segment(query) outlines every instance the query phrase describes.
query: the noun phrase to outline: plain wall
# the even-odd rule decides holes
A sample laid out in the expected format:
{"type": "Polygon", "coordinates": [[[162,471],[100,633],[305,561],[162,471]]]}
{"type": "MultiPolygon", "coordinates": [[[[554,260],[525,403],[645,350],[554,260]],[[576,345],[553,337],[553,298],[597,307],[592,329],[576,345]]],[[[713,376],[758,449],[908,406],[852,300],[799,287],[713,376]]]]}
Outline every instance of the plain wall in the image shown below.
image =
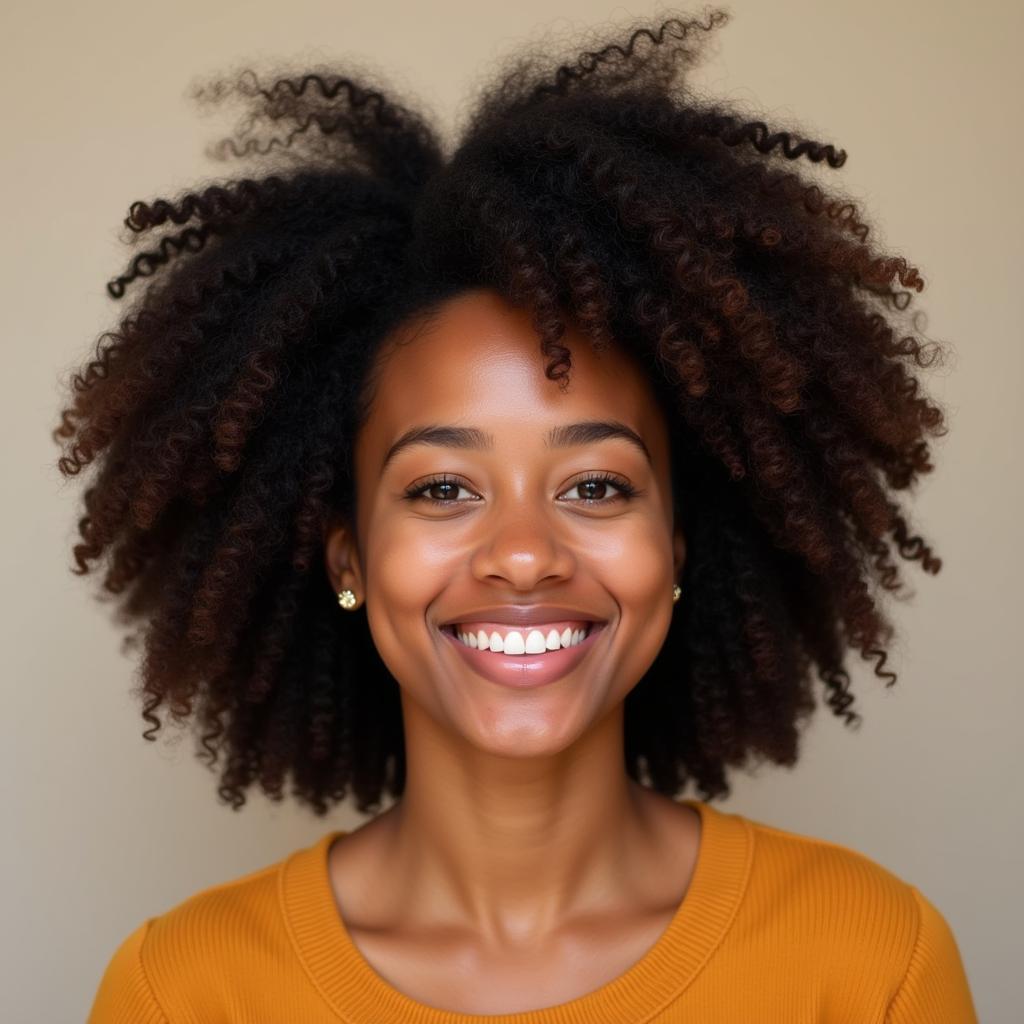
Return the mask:
{"type": "MultiPolygon", "coordinates": [[[[3,399],[4,487],[3,842],[4,906],[0,1019],[13,1022],[83,1021],[106,963],[128,931],[200,889],[272,862],[332,829],[359,824],[349,807],[323,818],[254,794],[239,814],[216,800],[216,777],[192,757],[192,741],[146,743],[139,709],[129,696],[135,665],[123,654],[109,608],[93,600],[99,580],[69,572],[82,488],[59,478],[53,441],[65,370],[79,364],[119,312],[104,287],[128,262],[119,227],[132,200],[153,198],[236,169],[206,160],[203,148],[231,128],[231,119],[205,120],[185,97],[192,80],[261,58],[353,60],[377,68],[451,131],[472,84],[486,78],[495,58],[544,33],[658,13],[659,7],[574,0],[354,4],[322,1],[146,4],[94,1],[6,5],[0,21],[3,98],[3,399]]],[[[850,732],[823,706],[806,734],[799,766],[737,775],[724,809],[854,847],[920,888],[942,911],[957,936],[980,1016],[988,1024],[1021,1019],[1021,728],[1024,712],[1018,654],[1020,557],[1022,343],[1020,136],[1022,14],[1018,3],[740,1],[693,79],[718,96],[737,99],[849,152],[847,164],[823,179],[863,204],[875,239],[918,266],[928,286],[914,301],[929,317],[924,333],[952,348],[946,367],[924,379],[948,412],[951,434],[932,448],[939,468],[910,500],[915,523],[945,562],[937,578],[902,562],[915,599],[888,609],[901,635],[892,657],[900,679],[890,692],[853,653],[849,661],[863,727],[850,732]]]]}

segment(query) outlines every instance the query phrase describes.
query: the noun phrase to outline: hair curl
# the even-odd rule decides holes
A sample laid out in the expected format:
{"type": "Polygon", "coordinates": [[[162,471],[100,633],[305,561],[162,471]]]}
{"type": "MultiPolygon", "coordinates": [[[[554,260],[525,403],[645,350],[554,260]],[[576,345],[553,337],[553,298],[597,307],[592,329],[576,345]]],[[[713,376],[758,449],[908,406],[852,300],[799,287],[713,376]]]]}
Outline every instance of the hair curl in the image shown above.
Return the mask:
{"type": "Polygon", "coordinates": [[[70,403],[53,433],[65,477],[96,463],[73,551],[78,575],[108,552],[103,588],[120,599],[122,623],[140,623],[124,649],[144,644],[137,689],[150,741],[161,728],[160,706],[178,726],[197,718],[197,752],[213,769],[225,753],[218,794],[238,810],[253,781],[277,801],[290,773],[293,795],[320,815],[351,793],[364,813],[405,788],[405,760],[398,687],[373,646],[364,614],[340,614],[322,562],[325,527],[354,513],[353,442],[372,400],[375,358],[388,331],[466,288],[488,286],[531,309],[550,379],[565,382],[570,362],[561,338],[569,319],[597,346],[625,345],[649,372],[670,426],[674,499],[688,543],[681,601],[661,653],[625,703],[625,763],[629,776],[673,797],[692,779],[706,800],[730,792],[724,768],[756,757],[791,766],[797,760],[798,726],[814,709],[810,668],[815,665],[833,712],[855,725],[844,650],[852,646],[892,686],[885,648],[895,632],[878,605],[879,589],[904,596],[893,552],[935,574],[941,565],[892,497],[931,469],[927,437],[946,433],[942,411],[920,390],[916,372],[943,355],[936,343],[921,344],[900,317],[924,283],[914,266],[873,246],[855,204],[788,168],[802,158],[838,169],[846,153],[699,97],[682,79],[700,56],[700,39],[730,16],[717,8],[698,18],[665,17],[654,29],[641,24],[565,63],[537,54],[513,58],[481,93],[450,156],[425,120],[367,83],[327,69],[282,75],[267,86],[250,70],[202,87],[199,100],[242,99],[248,115],[215,152],[256,162],[260,173],[131,206],[125,224],[133,241],[151,240],[107,288],[118,299],[139,279],[152,279],[81,370],[69,376],[70,403]]]}

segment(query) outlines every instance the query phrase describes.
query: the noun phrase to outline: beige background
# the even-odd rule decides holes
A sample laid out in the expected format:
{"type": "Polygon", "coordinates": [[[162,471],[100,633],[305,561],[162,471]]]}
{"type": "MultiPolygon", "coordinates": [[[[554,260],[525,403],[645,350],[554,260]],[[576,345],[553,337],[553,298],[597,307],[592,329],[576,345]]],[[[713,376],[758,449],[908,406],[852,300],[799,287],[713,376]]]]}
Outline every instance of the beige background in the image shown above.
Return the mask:
{"type": "MultiPolygon", "coordinates": [[[[191,81],[249,58],[353,58],[374,66],[436,114],[449,135],[471,82],[488,73],[496,57],[537,35],[658,10],[580,0],[377,2],[181,2],[159,6],[92,0],[87,3],[5,5],[0,34],[4,153],[2,254],[4,509],[3,815],[0,1019],[13,1022],[83,1021],[106,961],[129,930],[199,889],[266,864],[355,819],[345,808],[322,820],[254,795],[241,814],[217,803],[214,777],[192,758],[190,738],[175,747],[144,742],[138,709],[127,695],[133,673],[105,607],[91,600],[92,584],[69,573],[79,486],[61,484],[49,431],[56,421],[59,376],[82,358],[117,312],[103,287],[127,259],[117,235],[130,201],[166,194],[226,169],[206,161],[202,148],[231,121],[202,119],[184,96],[191,81]]],[[[953,357],[929,384],[948,409],[953,431],[935,450],[940,470],[920,489],[914,514],[946,563],[938,578],[907,568],[916,601],[891,610],[903,638],[895,653],[900,682],[888,693],[861,663],[851,662],[864,727],[856,734],[819,709],[797,770],[738,777],[725,809],[852,846],[919,887],[942,910],[957,936],[982,1021],[1020,1020],[1022,859],[1020,611],[1020,417],[1023,219],[1020,189],[1021,7],[1015,2],[740,0],[696,79],[717,94],[753,104],[849,151],[848,163],[827,179],[867,205],[874,235],[918,265],[928,285],[916,303],[929,314],[925,333],[954,347],[953,357]]]]}

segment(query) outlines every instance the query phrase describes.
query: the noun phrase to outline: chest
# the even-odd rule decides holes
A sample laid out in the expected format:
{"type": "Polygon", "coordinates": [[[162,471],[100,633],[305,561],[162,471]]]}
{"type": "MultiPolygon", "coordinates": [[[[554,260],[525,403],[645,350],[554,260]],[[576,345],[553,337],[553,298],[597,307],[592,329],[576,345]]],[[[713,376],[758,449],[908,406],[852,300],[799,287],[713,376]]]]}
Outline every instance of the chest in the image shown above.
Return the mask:
{"type": "Polygon", "coordinates": [[[398,936],[354,928],[349,931],[354,945],[376,973],[405,995],[439,1009],[468,1014],[508,1014],[537,1009],[580,998],[627,972],[656,942],[672,918],[675,908],[670,906],[655,912],[583,922],[539,947],[523,946],[488,950],[457,935],[398,936]]]}

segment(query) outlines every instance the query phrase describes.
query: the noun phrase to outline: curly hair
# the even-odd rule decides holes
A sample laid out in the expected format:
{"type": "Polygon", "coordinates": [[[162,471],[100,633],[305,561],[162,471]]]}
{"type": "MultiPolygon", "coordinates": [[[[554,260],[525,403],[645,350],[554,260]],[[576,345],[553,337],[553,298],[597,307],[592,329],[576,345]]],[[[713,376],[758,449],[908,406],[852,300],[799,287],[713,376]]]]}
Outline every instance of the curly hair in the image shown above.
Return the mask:
{"type": "Polygon", "coordinates": [[[224,757],[217,794],[237,810],[254,781],[276,802],[285,786],[319,815],[350,794],[364,814],[405,788],[405,758],[399,689],[373,646],[365,614],[341,614],[322,561],[326,528],[354,514],[353,444],[372,402],[377,361],[389,332],[465,289],[488,286],[531,312],[550,380],[568,380],[569,358],[561,337],[571,321],[595,346],[622,345],[638,357],[654,385],[670,428],[673,497],[687,543],[680,604],[657,660],[624,700],[624,763],[631,778],[674,798],[691,779],[705,800],[730,793],[725,768],[754,758],[795,765],[800,724],[814,711],[813,668],[833,713],[858,726],[844,660],[851,647],[891,686],[897,675],[885,666],[894,630],[880,606],[885,591],[906,597],[894,553],[934,575],[942,563],[910,526],[894,495],[931,470],[928,437],[945,435],[944,413],[922,390],[916,373],[944,355],[937,343],[919,341],[907,308],[925,283],[911,264],[874,246],[855,203],[792,169],[801,158],[839,169],[847,153],[697,95],[684,79],[727,12],[713,8],[700,18],[659,16],[566,60],[536,50],[512,56],[482,88],[450,153],[425,119],[369,83],[323,67],[260,78],[252,69],[215,78],[195,92],[201,102],[241,101],[246,114],[214,154],[251,161],[257,172],[129,207],[127,239],[149,241],[107,289],[116,300],[137,291],[130,307],[67,381],[68,402],[53,433],[65,477],[95,463],[73,551],[77,575],[107,553],[103,589],[118,597],[126,652],[144,644],[136,689],[151,741],[166,717],[180,727],[195,719],[196,752],[213,770],[224,757]]]}

